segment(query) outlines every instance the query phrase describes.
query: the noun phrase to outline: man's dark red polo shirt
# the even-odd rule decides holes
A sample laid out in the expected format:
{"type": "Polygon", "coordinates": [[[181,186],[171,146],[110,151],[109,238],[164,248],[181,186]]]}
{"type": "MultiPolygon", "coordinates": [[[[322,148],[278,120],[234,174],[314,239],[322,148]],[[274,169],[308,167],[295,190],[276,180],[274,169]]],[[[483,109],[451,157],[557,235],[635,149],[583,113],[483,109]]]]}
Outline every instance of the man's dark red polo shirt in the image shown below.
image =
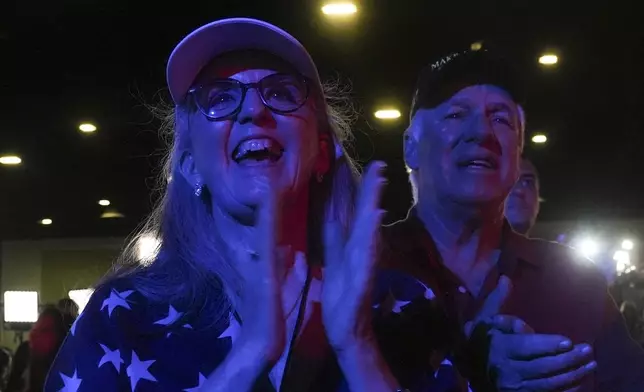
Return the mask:
{"type": "MultiPolygon", "coordinates": [[[[442,264],[440,256],[431,237],[412,209],[407,219],[384,228],[386,247],[383,252],[383,267],[402,271],[413,276],[434,291],[441,310],[450,323],[449,337],[420,337],[401,331],[387,345],[395,347],[413,346],[416,352],[424,343],[428,358],[439,341],[441,346],[458,341],[465,322],[473,319],[487,296],[494,288],[500,276],[505,275],[511,279],[513,288],[509,298],[502,309],[502,313],[519,317],[538,333],[564,335],[576,343],[592,344],[598,368],[594,376],[585,381],[583,391],[619,392],[644,391],[644,352],[629,336],[622,317],[608,291],[604,277],[590,261],[577,255],[572,249],[558,244],[536,239],[529,239],[512,231],[507,224],[504,230],[500,256],[497,265],[489,274],[479,295],[475,297],[466,290],[457,277],[442,264]]],[[[436,327],[436,320],[441,318],[434,315],[430,317],[417,317],[413,331],[419,331],[419,324],[428,323],[425,330],[434,335],[445,330],[445,326],[436,327]]],[[[413,373],[411,362],[404,364],[405,354],[389,360],[396,361],[413,373]]],[[[409,309],[418,316],[419,309],[410,304],[402,311],[409,309]]],[[[407,317],[407,325],[413,322],[407,317]]],[[[427,312],[438,307],[434,305],[427,312]]]]}

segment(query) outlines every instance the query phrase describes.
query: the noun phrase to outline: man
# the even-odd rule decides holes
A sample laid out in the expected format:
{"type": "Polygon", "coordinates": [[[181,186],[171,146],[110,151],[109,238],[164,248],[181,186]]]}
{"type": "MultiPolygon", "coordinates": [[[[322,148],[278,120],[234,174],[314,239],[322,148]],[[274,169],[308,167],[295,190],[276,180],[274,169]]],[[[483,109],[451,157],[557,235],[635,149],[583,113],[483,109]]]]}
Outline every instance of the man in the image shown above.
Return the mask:
{"type": "Polygon", "coordinates": [[[522,158],[520,165],[519,179],[514,185],[505,203],[505,216],[513,230],[519,233],[527,236],[535,224],[540,208],[540,199],[539,190],[540,186],[538,174],[536,168],[527,158],[522,158]]]}
{"type": "MultiPolygon", "coordinates": [[[[609,295],[603,277],[588,263],[578,262],[574,252],[563,246],[524,237],[512,231],[503,217],[504,202],[519,176],[519,163],[523,147],[524,115],[520,105],[521,91],[515,75],[507,63],[485,51],[456,54],[432,64],[420,76],[412,105],[410,126],[405,133],[404,156],[414,189],[415,203],[407,218],[385,229],[388,247],[383,253],[383,266],[412,274],[430,289],[433,306],[440,308],[449,332],[438,349],[422,346],[436,343],[437,317],[421,317],[423,305],[407,304],[397,317],[402,325],[414,326],[413,330],[424,330],[423,324],[435,331],[417,337],[410,328],[393,337],[388,346],[405,347],[393,361],[408,362],[394,370],[400,374],[415,366],[415,353],[422,350],[429,357],[449,346],[453,361],[475,391],[505,390],[534,391],[567,390],[580,385],[582,391],[644,391],[644,354],[629,337],[620,314],[609,295]]],[[[398,377],[413,385],[413,371],[398,377]]],[[[426,314],[434,308],[425,304],[426,314]]]]}

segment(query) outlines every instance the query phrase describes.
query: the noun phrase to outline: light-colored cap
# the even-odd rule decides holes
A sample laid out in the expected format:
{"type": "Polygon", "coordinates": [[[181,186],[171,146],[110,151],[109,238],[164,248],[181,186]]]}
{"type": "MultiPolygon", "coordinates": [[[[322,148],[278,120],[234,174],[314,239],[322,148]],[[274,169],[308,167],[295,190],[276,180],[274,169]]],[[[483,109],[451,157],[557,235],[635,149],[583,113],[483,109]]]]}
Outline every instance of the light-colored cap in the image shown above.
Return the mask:
{"type": "Polygon", "coordinates": [[[243,18],[231,18],[216,21],[203,26],[195,30],[183,39],[175,48],[169,58],[166,73],[168,87],[174,102],[178,105],[183,103],[189,90],[200,72],[213,58],[228,52],[243,50],[258,50],[265,51],[282,59],[291,65],[304,76],[311,80],[321,90],[321,84],[318,71],[311,57],[302,44],[287,32],[269,23],[255,19],[243,18]]]}

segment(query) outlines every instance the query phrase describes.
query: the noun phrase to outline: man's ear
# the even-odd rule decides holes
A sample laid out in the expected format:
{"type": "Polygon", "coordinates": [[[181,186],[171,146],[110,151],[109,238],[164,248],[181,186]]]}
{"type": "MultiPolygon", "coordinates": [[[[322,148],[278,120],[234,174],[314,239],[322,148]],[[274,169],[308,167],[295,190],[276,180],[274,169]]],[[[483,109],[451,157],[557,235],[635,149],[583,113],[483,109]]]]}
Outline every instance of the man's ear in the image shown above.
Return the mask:
{"type": "Polygon", "coordinates": [[[191,152],[188,149],[181,151],[179,158],[179,171],[184,178],[192,188],[196,188],[200,187],[204,185],[202,176],[197,170],[194,158],[191,152]]]}
{"type": "Polygon", "coordinates": [[[412,170],[418,170],[419,163],[418,150],[420,128],[412,119],[412,121],[407,129],[404,133],[403,140],[403,154],[406,166],[412,170]]]}
{"type": "Polygon", "coordinates": [[[318,153],[314,168],[314,174],[318,176],[324,176],[329,172],[331,165],[330,161],[332,156],[331,151],[335,151],[335,145],[332,137],[330,134],[323,132],[319,132],[318,149],[318,153]]]}

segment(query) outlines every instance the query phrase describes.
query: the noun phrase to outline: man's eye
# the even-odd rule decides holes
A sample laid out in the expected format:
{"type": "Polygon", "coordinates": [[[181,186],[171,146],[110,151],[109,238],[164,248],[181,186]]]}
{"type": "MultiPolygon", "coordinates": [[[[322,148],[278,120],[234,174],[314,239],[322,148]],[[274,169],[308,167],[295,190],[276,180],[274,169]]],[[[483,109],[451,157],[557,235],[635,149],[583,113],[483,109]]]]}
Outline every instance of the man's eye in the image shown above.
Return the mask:
{"type": "Polygon", "coordinates": [[[461,111],[457,112],[453,112],[449,113],[445,116],[445,119],[458,119],[463,117],[463,112],[459,112],[461,111]]]}
{"type": "Polygon", "coordinates": [[[503,124],[508,126],[512,126],[512,125],[509,119],[502,117],[497,117],[499,116],[493,118],[493,120],[494,122],[503,124]]]}

